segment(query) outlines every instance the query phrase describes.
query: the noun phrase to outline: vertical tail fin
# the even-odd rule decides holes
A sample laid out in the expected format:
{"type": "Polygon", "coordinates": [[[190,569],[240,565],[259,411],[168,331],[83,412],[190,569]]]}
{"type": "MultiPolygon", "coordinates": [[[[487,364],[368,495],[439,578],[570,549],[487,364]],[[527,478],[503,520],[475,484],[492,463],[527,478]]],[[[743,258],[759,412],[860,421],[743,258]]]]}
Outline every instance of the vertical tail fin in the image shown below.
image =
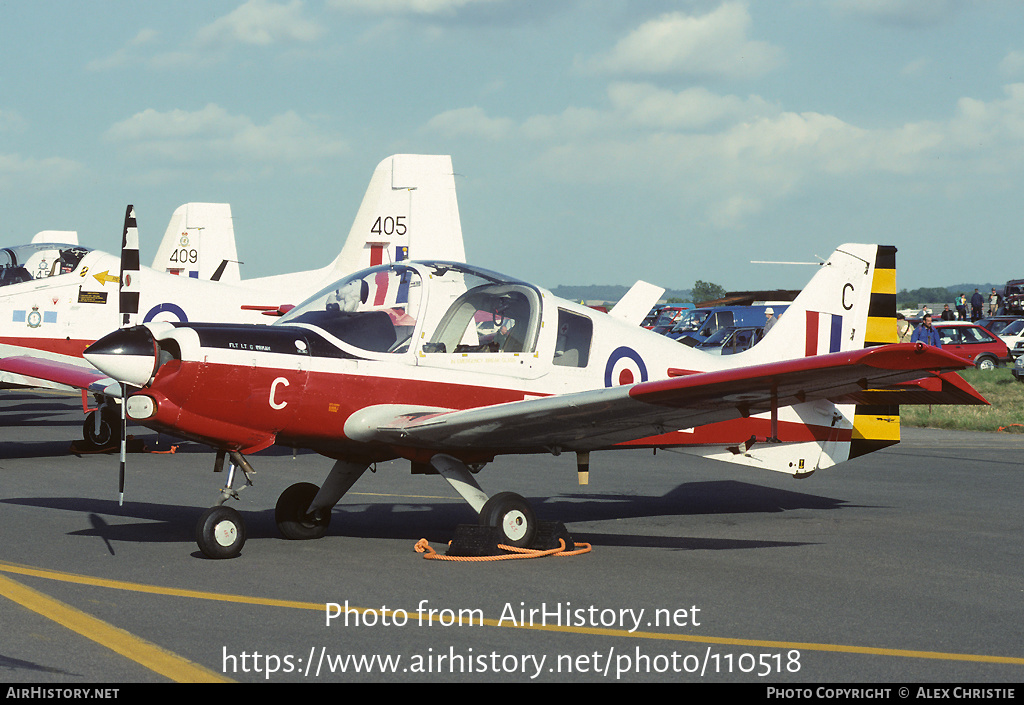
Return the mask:
{"type": "MultiPolygon", "coordinates": [[[[876,285],[875,274],[880,253],[888,252],[883,258],[886,263],[895,261],[895,248],[875,245],[845,244],[836,249],[760,343],[745,354],[744,364],[751,360],[764,362],[859,349],[870,343],[875,344],[888,338],[883,309],[890,299],[877,298],[873,292],[876,285]]],[[[895,290],[891,295],[892,314],[888,319],[892,327],[892,336],[895,343],[895,290]]],[[[888,287],[888,282],[894,282],[894,268],[891,274],[879,274],[878,285],[888,287]]]]}
{"type": "Polygon", "coordinates": [[[172,215],[152,265],[153,269],[187,277],[233,283],[240,282],[240,272],[230,204],[198,203],[187,203],[177,208],[172,215]]]}
{"type": "Polygon", "coordinates": [[[335,271],[346,274],[373,265],[411,259],[433,259],[466,261],[451,159],[448,155],[394,155],[382,161],[376,168],[343,248],[333,265],[335,271]]]}

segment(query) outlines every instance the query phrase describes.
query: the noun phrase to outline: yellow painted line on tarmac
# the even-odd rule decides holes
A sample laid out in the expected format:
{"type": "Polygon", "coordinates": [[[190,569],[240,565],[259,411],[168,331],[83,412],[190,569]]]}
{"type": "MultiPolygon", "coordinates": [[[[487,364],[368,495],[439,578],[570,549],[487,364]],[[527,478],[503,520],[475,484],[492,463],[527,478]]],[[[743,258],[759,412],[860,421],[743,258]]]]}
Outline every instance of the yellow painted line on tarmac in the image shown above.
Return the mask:
{"type": "MultiPolygon", "coordinates": [[[[475,625],[628,638],[737,646],[826,652],[1015,665],[1024,666],[1024,657],[1013,657],[857,646],[847,645],[731,638],[616,629],[549,625],[523,625],[509,624],[511,620],[485,619],[469,620],[475,625]]],[[[0,562],[0,572],[13,573],[60,581],[143,593],[263,606],[281,607],[326,612],[326,604],[216,593],[126,582],[0,562]]],[[[406,617],[428,622],[441,622],[448,626],[454,623],[451,617],[437,612],[421,614],[418,610],[379,610],[349,606],[350,610],[360,613],[374,612],[377,617],[392,617],[398,612],[403,612],[406,617]]],[[[455,618],[460,625],[465,621],[455,618]]]]}
{"type": "Polygon", "coordinates": [[[151,670],[176,682],[200,683],[233,682],[222,675],[192,662],[121,629],[115,627],[88,614],[4,576],[0,576],[0,594],[21,605],[151,670]]]}

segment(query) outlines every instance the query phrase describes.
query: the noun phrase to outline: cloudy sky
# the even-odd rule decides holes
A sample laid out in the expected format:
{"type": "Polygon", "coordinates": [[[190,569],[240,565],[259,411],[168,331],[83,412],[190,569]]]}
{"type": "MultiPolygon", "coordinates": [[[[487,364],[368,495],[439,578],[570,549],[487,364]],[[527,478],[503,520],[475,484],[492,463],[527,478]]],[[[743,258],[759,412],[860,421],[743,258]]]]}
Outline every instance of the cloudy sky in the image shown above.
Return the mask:
{"type": "Polygon", "coordinates": [[[231,202],[244,277],[308,269],[336,256],[376,163],[392,153],[452,154],[469,261],[553,287],[560,284],[629,283],[641,278],[672,288],[688,288],[698,278],[734,289],[802,286],[812,271],[807,267],[750,264],[751,259],[811,261],[850,241],[893,243],[899,248],[899,288],[1024,278],[1024,6],[1017,0],[215,0],[184,2],[0,0],[0,244],[19,244],[41,229],[78,229],[84,245],[116,250],[125,202],[136,204],[145,258],[152,255],[174,207],[189,201],[231,202]]]}

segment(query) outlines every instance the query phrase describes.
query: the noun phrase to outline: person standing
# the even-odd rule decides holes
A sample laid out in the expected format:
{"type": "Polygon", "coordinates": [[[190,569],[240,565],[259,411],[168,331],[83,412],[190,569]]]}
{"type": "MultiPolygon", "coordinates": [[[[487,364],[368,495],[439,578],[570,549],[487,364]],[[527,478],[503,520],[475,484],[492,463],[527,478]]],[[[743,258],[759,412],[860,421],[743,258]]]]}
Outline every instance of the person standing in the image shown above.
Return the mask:
{"type": "Polygon", "coordinates": [[[965,294],[962,292],[956,300],[956,307],[959,320],[967,320],[967,310],[966,312],[967,300],[965,294]]]}
{"type": "Polygon", "coordinates": [[[940,348],[942,347],[941,338],[938,331],[932,325],[932,316],[926,315],[921,323],[914,332],[911,339],[912,343],[920,342],[929,345],[940,348]]]}
{"type": "Polygon", "coordinates": [[[949,304],[945,304],[943,310],[941,314],[941,319],[944,321],[950,321],[955,320],[956,317],[954,311],[950,309],[949,304]]]}
{"type": "Polygon", "coordinates": [[[971,305],[972,309],[971,314],[971,320],[976,321],[981,318],[982,312],[982,308],[984,304],[984,299],[976,287],[971,299],[971,305]]]}
{"type": "Polygon", "coordinates": [[[992,288],[991,293],[989,296],[989,304],[988,313],[989,317],[997,315],[998,307],[998,300],[999,298],[995,288],[992,288]]]}

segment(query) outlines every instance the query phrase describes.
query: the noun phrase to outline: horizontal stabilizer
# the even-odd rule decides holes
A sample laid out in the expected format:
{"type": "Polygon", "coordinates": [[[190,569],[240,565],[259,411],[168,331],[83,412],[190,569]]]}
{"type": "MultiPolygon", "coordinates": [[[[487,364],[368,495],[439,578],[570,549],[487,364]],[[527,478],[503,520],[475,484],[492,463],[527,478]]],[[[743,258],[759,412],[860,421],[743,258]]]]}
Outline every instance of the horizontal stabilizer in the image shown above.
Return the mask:
{"type": "Polygon", "coordinates": [[[641,281],[637,281],[609,312],[609,314],[634,325],[640,325],[645,317],[658,302],[666,289],[641,281]]]}
{"type": "Polygon", "coordinates": [[[870,389],[854,393],[840,401],[868,405],[986,405],[990,403],[955,372],[946,372],[939,375],[907,382],[878,389],[870,389]]]}

